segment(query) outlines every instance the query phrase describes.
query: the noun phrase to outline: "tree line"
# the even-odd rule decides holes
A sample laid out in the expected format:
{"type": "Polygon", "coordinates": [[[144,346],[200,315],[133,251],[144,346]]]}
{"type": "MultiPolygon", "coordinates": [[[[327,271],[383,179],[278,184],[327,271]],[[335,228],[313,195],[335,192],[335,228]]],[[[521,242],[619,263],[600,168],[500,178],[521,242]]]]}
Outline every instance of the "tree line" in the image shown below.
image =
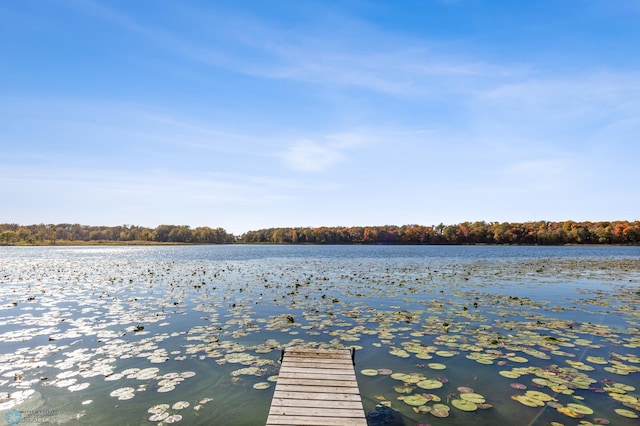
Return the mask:
{"type": "Polygon", "coordinates": [[[161,225],[155,228],[127,225],[109,227],[105,226],[88,226],[76,224],[44,224],[34,225],[0,224],[0,245],[26,244],[89,243],[143,243],[216,244],[247,243],[272,244],[491,244],[552,245],[577,244],[640,244],[640,221],[622,221],[580,222],[570,221],[554,222],[544,221],[517,223],[481,221],[447,225],[441,224],[433,226],[415,225],[391,226],[320,227],[271,228],[247,232],[237,237],[221,228],[199,227],[193,228],[183,225],[161,225]]]}
{"type": "Polygon", "coordinates": [[[539,221],[522,223],[492,222],[468,222],[452,225],[425,226],[421,225],[353,227],[285,228],[273,228],[247,232],[240,237],[240,242],[247,243],[307,244],[494,244],[552,245],[575,244],[640,244],[640,222],[619,221],[611,222],[577,222],[571,221],[559,222],[539,221]]]}
{"type": "Polygon", "coordinates": [[[41,224],[24,226],[15,224],[0,224],[0,244],[6,245],[25,244],[88,243],[108,242],[123,243],[172,243],[195,244],[226,244],[235,242],[236,238],[222,228],[199,227],[193,228],[183,225],[161,225],[155,228],[150,228],[132,225],[112,226],[88,226],[77,224],[41,224]]]}

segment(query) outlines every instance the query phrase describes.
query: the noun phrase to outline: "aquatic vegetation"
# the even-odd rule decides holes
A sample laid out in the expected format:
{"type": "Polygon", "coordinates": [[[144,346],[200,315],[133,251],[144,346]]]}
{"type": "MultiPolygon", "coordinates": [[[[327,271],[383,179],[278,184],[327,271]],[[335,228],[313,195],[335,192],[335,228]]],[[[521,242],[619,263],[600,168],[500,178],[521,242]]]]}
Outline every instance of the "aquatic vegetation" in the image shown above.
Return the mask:
{"type": "Polygon", "coordinates": [[[277,248],[268,248],[269,257],[242,254],[258,248],[235,246],[231,256],[206,247],[54,248],[7,249],[0,263],[0,344],[0,409],[8,410],[34,404],[64,408],[66,418],[89,416],[98,424],[137,413],[136,421],[197,424],[202,417],[215,416],[230,424],[247,424],[265,418],[279,369],[280,349],[293,346],[320,348],[356,348],[357,375],[366,409],[381,418],[392,413],[375,407],[382,406],[403,417],[407,424],[429,423],[445,417],[498,419],[504,413],[516,413],[531,420],[539,407],[549,406],[548,423],[574,417],[600,425],[615,417],[617,424],[630,424],[640,411],[635,385],[640,369],[639,311],[640,262],[637,257],[430,257],[403,254],[392,247],[366,247],[366,252],[380,255],[333,255],[331,250],[352,250],[356,254],[359,248],[322,248],[312,256],[304,255],[305,247],[289,247],[287,256],[278,255],[277,248]],[[491,408],[499,401],[500,411],[491,408]]]}
{"type": "Polygon", "coordinates": [[[451,400],[451,405],[452,405],[456,408],[463,411],[476,411],[479,407],[472,401],[467,400],[463,399],[455,399],[451,400]]]}

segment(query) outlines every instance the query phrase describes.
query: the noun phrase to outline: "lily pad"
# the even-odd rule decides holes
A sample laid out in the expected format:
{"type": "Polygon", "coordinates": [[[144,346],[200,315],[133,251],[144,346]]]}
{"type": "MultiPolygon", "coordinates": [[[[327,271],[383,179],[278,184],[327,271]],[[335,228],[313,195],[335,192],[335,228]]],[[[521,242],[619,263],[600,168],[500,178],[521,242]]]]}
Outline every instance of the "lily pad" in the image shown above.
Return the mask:
{"type": "Polygon", "coordinates": [[[588,415],[593,414],[594,411],[590,408],[581,404],[573,403],[569,403],[568,402],[567,407],[576,412],[582,414],[588,415]]]}
{"type": "Polygon", "coordinates": [[[399,373],[394,373],[390,375],[391,378],[397,380],[403,381],[409,377],[411,376],[409,374],[403,373],[397,372],[399,373]]]}
{"type": "Polygon", "coordinates": [[[587,361],[591,363],[603,365],[608,364],[608,361],[602,357],[590,356],[588,356],[584,359],[587,361]]]}
{"type": "Polygon", "coordinates": [[[111,397],[115,397],[119,400],[126,400],[131,399],[134,397],[135,393],[135,389],[131,387],[125,387],[112,391],[110,394],[111,397]]]}
{"type": "Polygon", "coordinates": [[[464,411],[475,411],[479,408],[478,407],[474,402],[468,400],[462,399],[455,399],[451,400],[451,405],[452,405],[458,409],[464,411]]]}
{"type": "Polygon", "coordinates": [[[512,399],[519,402],[524,405],[531,407],[542,407],[546,404],[543,401],[529,397],[525,395],[515,395],[511,396],[511,400],[512,399]]]}
{"type": "Polygon", "coordinates": [[[190,403],[186,401],[179,401],[175,403],[170,407],[174,410],[180,410],[186,408],[190,406],[190,403]]]}
{"type": "Polygon", "coordinates": [[[631,392],[635,391],[636,388],[630,385],[618,382],[617,383],[613,383],[612,386],[615,388],[620,389],[626,392],[631,392]]]}
{"type": "Polygon", "coordinates": [[[451,408],[446,405],[442,404],[434,404],[431,409],[429,413],[436,417],[443,418],[445,418],[449,416],[450,409],[451,408]]]}
{"type": "Polygon", "coordinates": [[[421,353],[423,352],[415,354],[415,357],[419,359],[426,360],[431,359],[434,357],[428,353],[421,353]]]}
{"type": "Polygon", "coordinates": [[[502,376],[507,378],[514,379],[519,378],[521,375],[513,371],[503,370],[501,371],[499,371],[498,374],[502,376]]]}
{"type": "Polygon", "coordinates": [[[68,390],[72,392],[83,390],[89,387],[90,385],[89,383],[85,382],[86,383],[81,383],[72,385],[68,387],[68,390]]]}
{"type": "Polygon", "coordinates": [[[255,389],[260,390],[268,389],[270,386],[271,385],[267,382],[260,382],[253,385],[254,390],[255,389]]]}
{"type": "Polygon", "coordinates": [[[486,402],[486,401],[483,395],[476,393],[461,393],[460,396],[461,399],[472,402],[477,404],[486,402]]]}
{"type": "Polygon", "coordinates": [[[446,369],[446,365],[439,363],[430,363],[429,362],[428,367],[434,370],[441,370],[446,369]]]}
{"type": "Polygon", "coordinates": [[[164,420],[168,417],[169,417],[169,413],[165,411],[161,412],[156,414],[154,414],[148,418],[149,421],[154,422],[160,422],[164,420]]]}
{"type": "Polygon", "coordinates": [[[146,411],[151,414],[157,414],[162,413],[168,410],[170,406],[168,405],[170,404],[158,404],[151,407],[146,411]]]}
{"type": "Polygon", "coordinates": [[[558,412],[566,416],[573,418],[579,418],[583,417],[583,415],[567,407],[561,406],[560,406],[556,408],[558,412]]]}
{"type": "Polygon", "coordinates": [[[529,390],[525,392],[525,396],[546,402],[554,399],[553,397],[543,392],[531,390],[529,390]]]}
{"type": "Polygon", "coordinates": [[[408,394],[412,393],[414,388],[410,386],[404,385],[400,385],[402,386],[394,386],[393,388],[395,392],[402,394],[408,394]]]}
{"type": "Polygon", "coordinates": [[[417,386],[423,389],[437,389],[442,387],[443,383],[437,380],[431,379],[426,379],[420,381],[416,383],[417,386]]]}
{"type": "Polygon", "coordinates": [[[628,418],[635,419],[639,417],[635,412],[631,411],[632,410],[618,408],[618,409],[613,410],[619,415],[628,418]]]}
{"type": "Polygon", "coordinates": [[[176,423],[182,420],[182,415],[178,414],[173,414],[164,419],[164,422],[168,424],[176,423]]]}
{"type": "Polygon", "coordinates": [[[404,397],[403,400],[406,404],[413,406],[419,406],[423,405],[428,402],[427,398],[421,395],[413,394],[415,395],[409,395],[404,397]]]}

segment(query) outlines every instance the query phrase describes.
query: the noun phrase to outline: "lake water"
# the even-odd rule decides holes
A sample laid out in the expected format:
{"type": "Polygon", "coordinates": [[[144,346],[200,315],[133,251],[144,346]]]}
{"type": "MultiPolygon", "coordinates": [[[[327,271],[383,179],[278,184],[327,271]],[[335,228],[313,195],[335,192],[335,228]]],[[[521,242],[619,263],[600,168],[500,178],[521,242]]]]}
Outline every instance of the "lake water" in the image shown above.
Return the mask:
{"type": "Polygon", "coordinates": [[[495,425],[577,424],[581,420],[597,424],[636,425],[639,411],[640,356],[640,247],[366,246],[227,246],[115,247],[0,247],[0,423],[118,425],[167,424],[264,425],[276,379],[281,347],[356,348],[356,370],[369,425],[495,425]],[[258,383],[269,383],[268,389],[254,389],[258,383]]]}

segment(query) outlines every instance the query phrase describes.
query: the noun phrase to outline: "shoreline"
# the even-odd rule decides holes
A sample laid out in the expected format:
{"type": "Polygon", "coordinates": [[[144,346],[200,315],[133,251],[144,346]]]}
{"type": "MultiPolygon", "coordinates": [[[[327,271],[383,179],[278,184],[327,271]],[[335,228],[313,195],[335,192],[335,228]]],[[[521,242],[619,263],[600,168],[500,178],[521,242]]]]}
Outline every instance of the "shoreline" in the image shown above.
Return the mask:
{"type": "Polygon", "coordinates": [[[240,245],[286,246],[477,246],[481,247],[488,246],[495,246],[504,247],[508,246],[521,247],[601,247],[605,246],[616,247],[623,247],[627,246],[632,247],[640,246],[640,244],[636,243],[621,244],[619,243],[605,243],[601,244],[593,243],[588,243],[582,244],[576,243],[554,244],[492,244],[484,243],[466,244],[444,243],[408,243],[404,244],[392,243],[387,244],[383,243],[372,243],[368,244],[358,243],[293,243],[251,242],[214,243],[161,242],[153,241],[116,241],[100,240],[98,241],[60,241],[52,242],[0,244],[0,247],[72,247],[95,246],[197,246],[240,245]]]}

